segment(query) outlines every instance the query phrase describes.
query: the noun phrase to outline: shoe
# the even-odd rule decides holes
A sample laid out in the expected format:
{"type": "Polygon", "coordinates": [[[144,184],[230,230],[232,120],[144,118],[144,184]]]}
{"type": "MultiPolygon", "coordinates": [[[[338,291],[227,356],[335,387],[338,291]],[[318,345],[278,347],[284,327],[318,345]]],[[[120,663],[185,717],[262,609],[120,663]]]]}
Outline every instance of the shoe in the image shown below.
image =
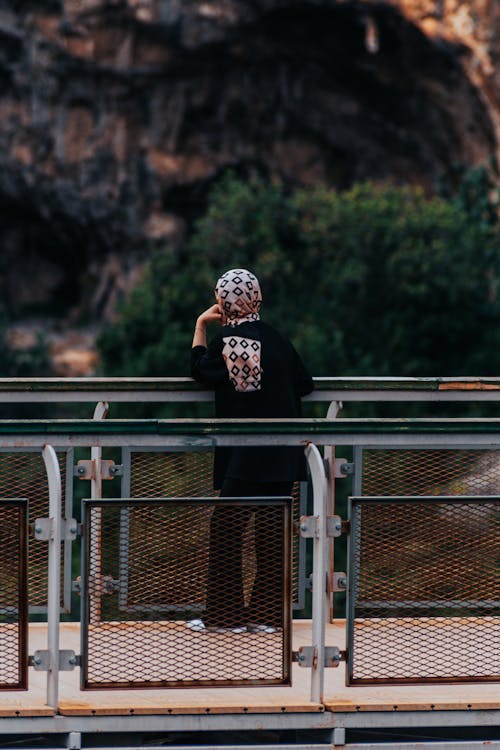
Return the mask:
{"type": "Polygon", "coordinates": [[[226,626],[206,626],[207,632],[224,633],[242,633],[247,631],[247,626],[224,627],[226,626]]]}
{"type": "Polygon", "coordinates": [[[261,624],[247,624],[247,631],[251,633],[275,633],[277,628],[271,625],[261,624]]]}
{"type": "Polygon", "coordinates": [[[186,626],[191,630],[195,631],[196,632],[204,631],[206,628],[205,624],[204,624],[203,620],[199,619],[194,619],[187,622],[186,621],[186,626]]]}

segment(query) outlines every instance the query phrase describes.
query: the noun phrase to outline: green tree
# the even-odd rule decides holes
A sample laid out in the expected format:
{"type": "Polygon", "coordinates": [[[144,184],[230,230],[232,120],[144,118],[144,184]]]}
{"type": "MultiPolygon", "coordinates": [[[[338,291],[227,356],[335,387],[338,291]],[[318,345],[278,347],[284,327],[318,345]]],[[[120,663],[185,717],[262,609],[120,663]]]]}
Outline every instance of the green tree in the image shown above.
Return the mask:
{"type": "Polygon", "coordinates": [[[226,268],[244,266],[254,271],[262,283],[264,302],[262,316],[291,336],[315,375],[438,375],[497,374],[499,370],[498,337],[500,314],[496,288],[500,272],[499,234],[493,220],[480,220],[459,198],[428,197],[418,188],[362,183],[343,193],[320,187],[287,192],[283,186],[256,179],[245,183],[229,174],[213,189],[206,214],[198,221],[186,252],[166,250],[153,256],[142,281],[123,305],[119,322],[102,333],[100,341],[103,369],[110,374],[135,375],[187,375],[194,317],[211,303],[215,281],[226,268]]]}

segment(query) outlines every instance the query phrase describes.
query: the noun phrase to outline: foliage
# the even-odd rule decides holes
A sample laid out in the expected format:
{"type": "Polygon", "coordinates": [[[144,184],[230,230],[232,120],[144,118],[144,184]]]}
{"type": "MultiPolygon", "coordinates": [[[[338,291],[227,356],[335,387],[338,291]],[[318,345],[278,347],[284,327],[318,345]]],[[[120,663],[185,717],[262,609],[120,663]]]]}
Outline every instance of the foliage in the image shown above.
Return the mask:
{"type": "Polygon", "coordinates": [[[123,306],[118,323],[103,332],[100,341],[103,369],[110,375],[186,375],[189,371],[189,349],[195,317],[212,303],[214,282],[226,268],[242,266],[252,269],[260,279],[264,296],[263,317],[290,335],[314,375],[396,375],[401,376],[498,374],[500,317],[497,288],[500,271],[499,235],[495,215],[478,206],[479,191],[467,190],[452,198],[428,197],[419,188],[362,183],[343,193],[321,187],[299,189],[289,194],[282,185],[255,179],[246,183],[229,174],[213,189],[206,214],[198,222],[186,252],[169,249],[154,254],[142,281],[123,306]]]}
{"type": "Polygon", "coordinates": [[[0,377],[44,377],[50,374],[50,363],[48,351],[44,341],[40,336],[31,347],[20,349],[16,349],[10,346],[7,335],[7,321],[2,310],[0,309],[0,377]]]}

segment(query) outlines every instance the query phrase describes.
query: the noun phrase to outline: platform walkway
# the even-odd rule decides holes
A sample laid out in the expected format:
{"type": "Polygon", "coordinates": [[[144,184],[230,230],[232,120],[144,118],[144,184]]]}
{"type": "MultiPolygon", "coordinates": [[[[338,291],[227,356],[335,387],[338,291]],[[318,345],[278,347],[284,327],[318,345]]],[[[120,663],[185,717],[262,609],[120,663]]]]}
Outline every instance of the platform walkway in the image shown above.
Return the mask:
{"type": "MultiPolygon", "coordinates": [[[[310,702],[310,678],[308,670],[293,664],[292,687],[175,689],[95,690],[81,691],[79,685],[80,669],[60,674],[60,694],[57,712],[46,705],[46,674],[30,669],[28,691],[0,691],[0,717],[38,717],[59,714],[63,716],[196,715],[221,714],[276,714],[337,712],[468,711],[500,709],[500,689],[498,683],[345,687],[345,665],[326,671],[323,703],[310,702]]],[[[79,652],[80,623],[61,623],[61,647],[79,652]]],[[[295,620],[293,626],[293,650],[311,643],[311,622],[306,620],[295,620]]],[[[46,623],[31,623],[29,630],[29,643],[30,653],[43,648],[46,641],[46,623]]],[[[345,621],[338,620],[327,626],[326,642],[345,649],[345,621]]],[[[469,643],[473,642],[472,633],[467,633],[469,643]]]]}

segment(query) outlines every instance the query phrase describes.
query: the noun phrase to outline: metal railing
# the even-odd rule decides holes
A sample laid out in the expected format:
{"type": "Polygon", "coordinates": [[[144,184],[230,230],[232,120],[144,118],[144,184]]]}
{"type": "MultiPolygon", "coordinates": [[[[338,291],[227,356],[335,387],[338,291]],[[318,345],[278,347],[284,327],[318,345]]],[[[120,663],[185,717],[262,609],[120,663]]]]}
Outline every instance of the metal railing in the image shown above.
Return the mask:
{"type": "MultiPolygon", "coordinates": [[[[59,671],[83,664],[84,687],[151,685],[151,679],[141,677],[145,669],[131,658],[126,669],[94,671],[103,661],[90,652],[89,632],[97,624],[99,634],[126,630],[128,639],[144,603],[150,615],[140,621],[153,625],[141,638],[148,639],[160,622],[178,632],[175,608],[165,617],[166,583],[158,572],[147,602],[136,598],[141,586],[124,575],[129,552],[118,554],[118,570],[110,574],[100,568],[101,553],[91,562],[105,523],[116,524],[119,548],[130,543],[130,517],[141,504],[121,475],[115,453],[150,455],[153,465],[162,451],[178,457],[211,452],[216,446],[304,445],[310,471],[313,507],[300,523],[302,541],[309,537],[313,548],[313,588],[311,644],[293,655],[298,664],[311,667],[311,700],[322,701],[325,666],[334,666],[347,657],[351,681],[377,679],[370,667],[359,669],[366,647],[359,648],[358,621],[366,618],[366,596],[359,597],[360,585],[352,564],[347,589],[349,606],[353,607],[346,654],[324,640],[335,576],[331,565],[333,540],[349,526],[334,514],[334,476],[353,475],[353,495],[363,496],[370,485],[371,494],[382,495],[375,482],[383,480],[384,462],[364,475],[363,468],[376,465],[377,454],[390,451],[393,480],[390,491],[385,491],[403,505],[408,502],[404,495],[427,495],[418,505],[425,516],[434,501],[443,506],[443,499],[431,495],[457,495],[455,480],[463,477],[462,451],[474,451],[480,459],[468,474],[481,472],[481,461],[500,451],[500,419],[338,419],[339,400],[371,401],[500,400],[500,381],[479,379],[318,379],[312,399],[329,403],[328,418],[291,420],[144,419],[105,420],[106,402],[146,400],[154,402],[211,400],[211,395],[187,380],[83,380],[71,381],[0,381],[0,400],[65,403],[102,399],[93,419],[0,420],[0,455],[34,454],[43,457],[48,477],[48,519],[30,517],[35,540],[48,546],[48,648],[29,657],[34,668],[48,671],[47,703],[56,707],[58,700],[59,671]],[[63,495],[63,480],[69,473],[59,456],[91,448],[91,458],[76,466],[77,476],[90,481],[89,521],[84,526],[88,566],[83,572],[84,637],[81,654],[61,652],[59,643],[62,544],[69,546],[76,536],[77,529],[63,495]],[[434,479],[418,483],[425,472],[426,459],[412,472],[401,468],[400,475],[406,481],[398,484],[396,468],[423,449],[436,458],[434,471],[440,480],[447,470],[451,478],[447,493],[436,489],[434,479]],[[123,485],[115,501],[102,499],[103,478],[113,478],[123,485]],[[354,448],[354,467],[345,472],[345,461],[335,461],[335,450],[340,445],[354,448]],[[119,521],[107,522],[107,512],[116,514],[119,521]],[[89,546],[89,538],[98,539],[89,546]]],[[[257,675],[250,670],[236,675],[202,674],[200,668],[183,677],[175,671],[153,672],[153,684],[208,684],[234,678],[251,685],[253,680],[267,679],[264,667],[257,675]]],[[[476,598],[488,603],[488,645],[498,627],[498,580],[493,577],[487,591],[476,598]]],[[[395,602],[421,603],[407,581],[400,584],[409,588],[408,596],[367,597],[372,607],[390,601],[384,624],[390,623],[395,602]]],[[[273,650],[279,640],[283,671],[268,678],[287,683],[290,669],[289,636],[272,634],[273,650]]],[[[148,508],[171,507],[173,494],[157,491],[148,499],[148,508]]],[[[463,671],[459,679],[499,679],[494,665],[488,674],[472,669],[463,671]]],[[[404,669],[397,673],[389,668],[381,678],[419,680],[422,675],[404,669]]],[[[240,633],[223,633],[229,644],[244,643],[240,633]]],[[[205,499],[196,502],[213,510],[218,501],[204,493],[205,499]]],[[[357,550],[364,550],[366,536],[350,537],[357,550]]],[[[439,592],[429,592],[425,601],[440,605],[439,592]]],[[[442,671],[430,678],[457,679],[457,673],[444,675],[442,671]]],[[[489,531],[492,550],[498,542],[496,531],[489,531]]],[[[174,604],[185,603],[185,591],[179,591],[174,604]]],[[[145,547],[136,557],[145,570],[145,547]]],[[[284,619],[289,606],[288,597],[282,597],[284,619]]],[[[448,617],[448,612],[433,610],[432,617],[448,617]]],[[[370,558],[377,542],[366,542],[370,558]]],[[[203,585],[197,599],[203,607],[203,585]]],[[[470,607],[465,617],[477,617],[470,607]]],[[[248,569],[253,570],[250,551],[248,569]]]]}

